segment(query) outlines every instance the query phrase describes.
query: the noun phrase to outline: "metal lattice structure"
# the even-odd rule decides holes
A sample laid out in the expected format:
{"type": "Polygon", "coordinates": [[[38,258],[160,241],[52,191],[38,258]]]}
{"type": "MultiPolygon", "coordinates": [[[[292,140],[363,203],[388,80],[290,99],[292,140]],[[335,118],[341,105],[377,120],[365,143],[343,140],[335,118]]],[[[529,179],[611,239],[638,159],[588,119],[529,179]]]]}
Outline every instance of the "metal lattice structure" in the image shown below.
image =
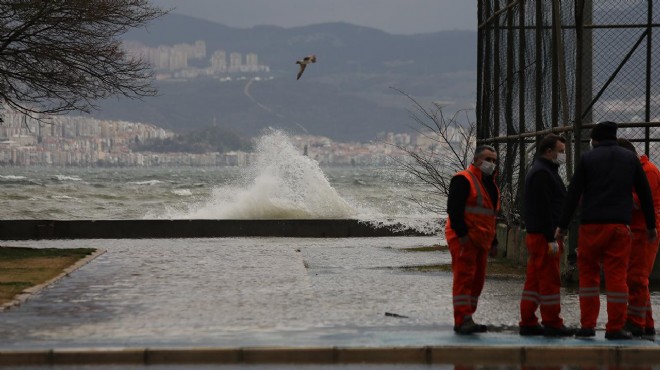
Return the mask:
{"type": "Polygon", "coordinates": [[[535,145],[547,132],[562,133],[567,139],[567,163],[564,174],[568,180],[573,171],[574,158],[578,158],[588,145],[590,129],[597,122],[608,120],[619,123],[619,135],[632,141],[640,153],[646,153],[655,164],[660,160],[660,55],[660,0],[479,0],[477,128],[477,142],[493,144],[498,149],[503,212],[508,224],[515,225],[519,220],[525,172],[535,150],[535,145]]]}

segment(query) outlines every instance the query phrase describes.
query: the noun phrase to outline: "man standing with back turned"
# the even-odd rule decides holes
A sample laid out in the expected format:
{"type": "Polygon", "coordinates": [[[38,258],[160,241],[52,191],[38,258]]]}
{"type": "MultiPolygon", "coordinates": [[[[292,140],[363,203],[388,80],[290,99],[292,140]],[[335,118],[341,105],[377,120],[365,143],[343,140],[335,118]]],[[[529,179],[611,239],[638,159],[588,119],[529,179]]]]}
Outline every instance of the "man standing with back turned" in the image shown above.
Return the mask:
{"type": "Polygon", "coordinates": [[[572,336],[576,330],[566,328],[560,315],[560,259],[563,249],[563,240],[555,240],[554,234],[558,223],[566,193],[564,182],[558,172],[560,165],[565,163],[565,138],[550,133],[538,143],[537,156],[525,179],[524,208],[524,217],[527,234],[526,241],[528,252],[527,273],[520,304],[521,320],[519,324],[519,333],[523,336],[539,335],[552,336],[572,336]],[[535,312],[539,307],[543,326],[540,325],[535,312]]]}
{"type": "Polygon", "coordinates": [[[453,284],[454,331],[458,334],[465,335],[487,331],[487,326],[474,323],[472,316],[476,310],[479,297],[484,285],[488,252],[496,243],[496,213],[499,209],[499,191],[494,179],[497,156],[495,149],[487,144],[476,147],[472,164],[465,170],[458,172],[451,180],[447,203],[448,218],[445,233],[452,258],[453,284]]]}
{"type": "Polygon", "coordinates": [[[647,236],[651,241],[657,238],[654,209],[649,185],[639,160],[634,154],[618,145],[616,140],[617,124],[607,121],[596,124],[591,133],[593,149],[581,156],[570,184],[566,200],[555,235],[558,240],[564,237],[574,212],[581,200],[581,207],[577,259],[579,274],[579,293],[581,320],[581,327],[576,333],[576,337],[593,337],[600,307],[600,297],[599,293],[601,265],[603,266],[606,284],[607,310],[606,339],[632,339],[631,333],[623,329],[625,323],[628,299],[627,272],[632,240],[630,227],[633,206],[632,195],[633,190],[638,194],[647,227],[647,236]]]}

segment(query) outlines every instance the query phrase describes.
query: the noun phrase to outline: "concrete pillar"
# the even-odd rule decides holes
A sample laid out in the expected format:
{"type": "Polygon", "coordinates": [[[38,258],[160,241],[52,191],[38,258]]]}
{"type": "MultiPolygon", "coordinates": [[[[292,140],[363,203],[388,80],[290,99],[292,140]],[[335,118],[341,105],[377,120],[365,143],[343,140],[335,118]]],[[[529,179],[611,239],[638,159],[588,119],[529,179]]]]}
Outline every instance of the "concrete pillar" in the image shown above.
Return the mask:
{"type": "Polygon", "coordinates": [[[505,258],[507,255],[508,228],[506,224],[497,224],[496,230],[496,234],[499,245],[498,246],[497,254],[496,258],[505,258]]]}
{"type": "Polygon", "coordinates": [[[518,227],[517,240],[519,254],[518,257],[518,264],[522,266],[526,266],[528,258],[528,251],[526,245],[526,230],[518,227]]]}
{"type": "Polygon", "coordinates": [[[509,228],[507,236],[507,256],[506,254],[507,259],[518,262],[519,258],[519,243],[517,242],[518,238],[519,228],[514,226],[509,228]]]}

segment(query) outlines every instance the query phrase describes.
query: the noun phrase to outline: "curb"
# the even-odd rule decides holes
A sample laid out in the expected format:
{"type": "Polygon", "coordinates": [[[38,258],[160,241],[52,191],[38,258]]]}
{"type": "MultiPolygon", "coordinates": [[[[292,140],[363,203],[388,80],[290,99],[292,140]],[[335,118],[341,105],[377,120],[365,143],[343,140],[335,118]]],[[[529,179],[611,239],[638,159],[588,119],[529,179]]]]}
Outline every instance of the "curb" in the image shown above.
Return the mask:
{"type": "Polygon", "coordinates": [[[435,347],[370,347],[356,348],[327,347],[293,348],[289,347],[277,348],[256,348],[252,347],[230,348],[113,348],[104,349],[94,348],[36,350],[0,350],[0,366],[47,365],[107,365],[112,364],[129,365],[157,365],[216,364],[221,365],[244,364],[443,364],[468,365],[546,366],[574,365],[583,366],[611,366],[656,365],[660,364],[660,348],[622,347],[522,347],[512,346],[490,347],[457,347],[453,346],[435,347]]]}
{"type": "Polygon", "coordinates": [[[14,297],[14,299],[9,302],[0,305],[0,312],[22,304],[22,303],[26,301],[33,295],[37,293],[85,265],[106,252],[106,250],[98,249],[91,254],[82,258],[72,265],[63,270],[60,274],[50,279],[43,283],[25,289],[20,293],[14,297]]]}

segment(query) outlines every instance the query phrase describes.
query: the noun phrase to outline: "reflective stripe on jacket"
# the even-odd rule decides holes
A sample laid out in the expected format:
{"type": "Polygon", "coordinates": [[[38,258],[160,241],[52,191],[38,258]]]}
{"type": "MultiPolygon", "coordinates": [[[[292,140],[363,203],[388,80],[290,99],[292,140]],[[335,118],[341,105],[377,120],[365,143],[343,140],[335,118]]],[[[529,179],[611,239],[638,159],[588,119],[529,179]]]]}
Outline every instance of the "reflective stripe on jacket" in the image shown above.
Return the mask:
{"type": "MultiPolygon", "coordinates": [[[[482,181],[482,175],[481,170],[471,164],[467,169],[459,172],[454,176],[462,176],[466,178],[470,184],[470,192],[466,201],[464,219],[468,229],[468,237],[473,243],[486,249],[490,248],[496,232],[496,213],[499,209],[499,188],[495,207],[482,181]]],[[[448,218],[445,232],[447,241],[458,237],[456,233],[451,226],[451,220],[448,218]]]]}

